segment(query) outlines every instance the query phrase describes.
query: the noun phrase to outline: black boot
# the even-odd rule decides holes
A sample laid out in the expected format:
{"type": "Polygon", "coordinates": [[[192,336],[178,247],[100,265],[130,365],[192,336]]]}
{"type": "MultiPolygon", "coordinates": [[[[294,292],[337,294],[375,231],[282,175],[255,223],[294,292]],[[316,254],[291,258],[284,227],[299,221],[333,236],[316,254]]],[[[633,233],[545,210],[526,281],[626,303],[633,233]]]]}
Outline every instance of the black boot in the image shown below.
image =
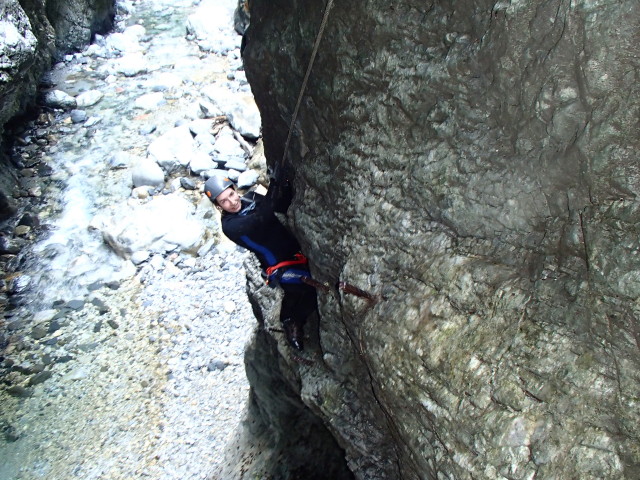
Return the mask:
{"type": "Polygon", "coordinates": [[[304,334],[303,329],[303,325],[291,318],[287,318],[282,321],[282,325],[285,333],[286,338],[291,347],[299,351],[303,351],[303,338],[304,334]]]}

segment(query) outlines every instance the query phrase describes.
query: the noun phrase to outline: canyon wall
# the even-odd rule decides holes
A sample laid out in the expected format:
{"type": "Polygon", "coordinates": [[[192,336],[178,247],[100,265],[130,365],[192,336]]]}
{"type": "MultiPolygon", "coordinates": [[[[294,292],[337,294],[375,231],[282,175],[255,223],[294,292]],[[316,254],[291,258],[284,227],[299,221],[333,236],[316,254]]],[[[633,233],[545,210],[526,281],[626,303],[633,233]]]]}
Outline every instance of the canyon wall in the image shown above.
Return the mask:
{"type": "MultiPolygon", "coordinates": [[[[330,12],[296,122],[286,162],[294,171],[295,196],[288,219],[310,260],[313,276],[333,288],[319,294],[319,316],[307,325],[308,340],[303,362],[291,356],[276,332],[272,337],[280,352],[278,375],[330,431],[343,451],[355,479],[465,479],[638,478],[640,474],[640,356],[639,127],[640,97],[638,56],[640,5],[636,0],[609,2],[598,0],[472,1],[366,0],[336,3],[330,12]],[[374,299],[361,298],[333,287],[342,280],[369,292],[374,299]]],[[[270,164],[280,163],[295,105],[323,17],[325,1],[253,0],[243,54],[248,78],[262,114],[265,150],[270,164]]],[[[273,294],[253,286],[254,298],[266,319],[275,317],[273,294]]],[[[269,401],[258,407],[268,413],[269,401]]]]}

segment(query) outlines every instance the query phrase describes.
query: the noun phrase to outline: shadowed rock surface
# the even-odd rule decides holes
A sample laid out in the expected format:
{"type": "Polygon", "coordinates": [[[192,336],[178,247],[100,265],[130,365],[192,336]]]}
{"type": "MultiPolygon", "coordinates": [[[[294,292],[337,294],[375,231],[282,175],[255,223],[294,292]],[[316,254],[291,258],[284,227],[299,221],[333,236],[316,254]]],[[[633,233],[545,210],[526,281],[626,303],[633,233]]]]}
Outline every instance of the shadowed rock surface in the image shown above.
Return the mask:
{"type": "MultiPolygon", "coordinates": [[[[640,413],[638,407],[640,352],[640,286],[638,174],[639,110],[638,56],[640,5],[635,1],[436,2],[371,0],[363,2],[337,2],[330,15],[299,114],[288,157],[295,171],[296,196],[290,212],[291,224],[310,259],[314,278],[334,284],[339,278],[380,296],[376,303],[337,291],[319,295],[320,323],[309,325],[306,355],[314,364],[295,362],[282,348],[282,377],[334,435],[357,479],[506,478],[637,478],[640,474],[640,413]]],[[[244,56],[246,71],[262,115],[265,151],[272,166],[281,159],[291,117],[323,15],[324,1],[253,0],[244,56]]],[[[270,319],[273,301],[260,288],[253,294],[270,319]]],[[[250,466],[237,478],[251,478],[250,466]]],[[[261,415],[270,415],[266,402],[261,415]]]]}

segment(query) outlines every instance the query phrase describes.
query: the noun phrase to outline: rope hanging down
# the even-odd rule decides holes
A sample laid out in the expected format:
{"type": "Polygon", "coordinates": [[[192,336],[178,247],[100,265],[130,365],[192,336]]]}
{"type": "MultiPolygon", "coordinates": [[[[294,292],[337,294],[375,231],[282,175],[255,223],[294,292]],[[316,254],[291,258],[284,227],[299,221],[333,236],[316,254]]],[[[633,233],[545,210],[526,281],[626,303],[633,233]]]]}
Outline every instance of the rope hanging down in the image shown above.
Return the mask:
{"type": "Polygon", "coordinates": [[[333,6],[334,0],[328,0],[327,4],[325,8],[324,15],[315,42],[310,59],[301,88],[293,114],[288,133],[281,161],[281,165],[284,166],[285,161],[293,130],[303,96],[318,49],[324,31],[327,23],[330,11],[333,6]]]}

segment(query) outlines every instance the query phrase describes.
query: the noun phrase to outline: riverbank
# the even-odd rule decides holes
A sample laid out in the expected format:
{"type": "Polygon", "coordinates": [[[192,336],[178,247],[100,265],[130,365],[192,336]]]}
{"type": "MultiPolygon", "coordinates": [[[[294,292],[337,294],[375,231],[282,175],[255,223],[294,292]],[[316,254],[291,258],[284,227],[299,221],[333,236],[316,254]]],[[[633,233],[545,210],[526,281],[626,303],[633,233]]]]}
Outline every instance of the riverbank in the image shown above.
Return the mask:
{"type": "MultiPolygon", "coordinates": [[[[28,397],[3,394],[3,422],[15,439],[7,442],[7,430],[0,448],[0,455],[3,459],[2,478],[22,479],[43,478],[123,479],[138,478],[171,479],[206,478],[220,462],[223,448],[243,416],[248,389],[243,362],[244,347],[255,325],[243,288],[243,255],[235,248],[227,245],[196,259],[192,266],[176,265],[171,261],[156,261],[157,268],[142,269],[138,275],[115,290],[105,287],[95,292],[85,308],[68,314],[59,330],[48,336],[63,340],[70,358],[51,369],[52,377],[34,386],[28,397]],[[109,311],[101,315],[97,304],[105,305],[109,311]]],[[[25,358],[19,365],[25,366],[28,351],[12,353],[13,358],[25,358]]]]}
{"type": "MultiPolygon", "coordinates": [[[[139,48],[149,68],[135,72],[114,70],[126,55],[101,55],[118,36],[96,45],[56,66],[50,79],[70,96],[99,91],[100,99],[87,107],[54,111],[36,119],[22,134],[19,154],[22,201],[29,204],[24,217],[33,220],[15,227],[11,241],[21,252],[5,254],[4,261],[15,271],[4,280],[13,305],[4,312],[0,425],[0,477],[6,479],[130,478],[177,479],[209,478],[221,462],[224,448],[243,416],[249,388],[243,366],[244,348],[256,325],[245,291],[244,252],[218,237],[216,212],[198,189],[203,177],[176,167],[161,186],[138,187],[130,180],[136,157],[144,157],[150,144],[178,125],[191,125],[202,120],[202,102],[197,98],[204,87],[214,84],[245,97],[248,89],[239,58],[239,38],[229,17],[221,41],[206,44],[193,33],[185,38],[185,22],[197,7],[190,2],[149,1],[135,3],[151,16],[136,19],[145,32],[125,47],[139,48]],[[155,198],[169,205],[190,205],[185,214],[197,223],[208,241],[189,253],[177,245],[171,248],[168,236],[183,227],[168,214],[156,222],[168,231],[160,248],[136,230],[155,198]],[[97,229],[96,217],[111,210],[119,222],[97,229]],[[126,232],[129,244],[117,243],[121,257],[105,245],[106,236],[121,242],[126,232]],[[122,211],[140,215],[126,224],[122,211]],[[139,99],[158,98],[158,102],[140,104],[139,99]]],[[[213,143],[226,131],[227,135],[214,154],[230,158],[252,146],[247,140],[233,144],[232,126],[212,119],[209,124],[213,143]]],[[[234,1],[225,1],[226,12],[233,12],[234,1]]]]}

